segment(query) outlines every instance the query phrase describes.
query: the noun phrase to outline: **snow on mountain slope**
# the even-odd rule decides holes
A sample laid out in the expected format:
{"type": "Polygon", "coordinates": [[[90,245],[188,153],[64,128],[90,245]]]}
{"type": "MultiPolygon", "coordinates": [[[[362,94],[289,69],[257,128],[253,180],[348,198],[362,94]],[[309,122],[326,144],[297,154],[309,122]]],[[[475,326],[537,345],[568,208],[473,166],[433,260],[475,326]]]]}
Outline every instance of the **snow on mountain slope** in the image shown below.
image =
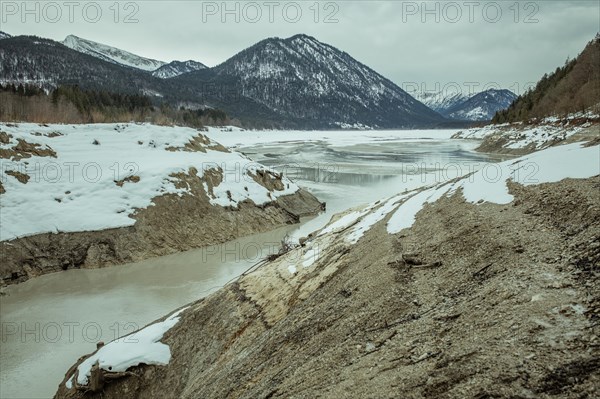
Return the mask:
{"type": "Polygon", "coordinates": [[[445,115],[453,119],[480,121],[491,120],[498,111],[508,108],[517,97],[515,94],[508,90],[502,90],[490,89],[472,96],[462,103],[456,105],[446,110],[445,115]]]}
{"type": "Polygon", "coordinates": [[[443,90],[445,91],[433,92],[427,91],[415,92],[409,93],[415,98],[435,111],[444,114],[445,111],[467,100],[471,96],[456,90],[443,90]]]}
{"type": "Polygon", "coordinates": [[[257,205],[271,203],[281,196],[293,194],[299,190],[298,186],[282,176],[236,152],[230,152],[195,129],[141,124],[47,125],[25,123],[17,125],[0,123],[0,155],[4,158],[0,189],[2,209],[0,228],[0,241],[47,232],[93,231],[134,225],[136,221],[131,216],[138,210],[152,206],[154,198],[168,194],[188,195],[189,187],[176,175],[191,174],[201,178],[211,205],[236,208],[240,202],[250,199],[257,205]],[[276,188],[268,188],[258,182],[275,175],[276,188]]]}
{"type": "Polygon", "coordinates": [[[74,50],[99,58],[103,60],[121,65],[138,69],[148,72],[152,72],[153,76],[163,79],[171,78],[183,74],[208,68],[203,64],[194,60],[182,61],[173,61],[169,63],[146,58],[130,53],[126,51],[72,35],[69,35],[62,43],[66,46],[74,50]]]}
{"type": "Polygon", "coordinates": [[[0,40],[0,82],[35,85],[49,91],[61,85],[71,85],[76,84],[83,89],[102,90],[127,94],[138,94],[146,92],[177,95],[179,89],[166,84],[161,80],[155,78],[146,71],[99,59],[72,49],[58,42],[33,36],[16,36],[0,40]]]}
{"type": "Polygon", "coordinates": [[[196,62],[173,62],[169,64],[144,58],[115,48],[70,35],[61,45],[50,40],[24,36],[2,40],[0,47],[0,60],[3,66],[0,81],[31,82],[49,89],[61,84],[77,82],[82,87],[129,93],[158,93],[167,101],[174,103],[189,102],[220,109],[252,126],[291,129],[322,129],[423,128],[438,127],[447,122],[445,118],[413,98],[395,84],[342,51],[306,35],[298,35],[285,39],[274,38],[264,40],[234,56],[217,67],[207,68],[196,62]]]}
{"type": "Polygon", "coordinates": [[[170,63],[164,65],[153,72],[152,73],[153,76],[163,79],[166,79],[178,76],[182,74],[205,69],[208,67],[199,62],[191,60],[186,61],[174,61],[170,63]]]}
{"type": "Polygon", "coordinates": [[[0,31],[0,40],[3,39],[13,37],[10,34],[0,31]]]}
{"type": "Polygon", "coordinates": [[[142,57],[123,50],[82,38],[72,35],[70,35],[61,43],[72,49],[95,57],[106,61],[146,71],[154,71],[166,64],[165,62],[142,57]]]}
{"type": "Polygon", "coordinates": [[[438,92],[431,92],[427,91],[411,93],[415,98],[442,115],[451,119],[462,120],[480,121],[491,120],[497,111],[505,109],[512,103],[517,96],[509,90],[502,90],[490,89],[482,92],[474,93],[463,93],[457,90],[446,90],[438,92]]]}
{"type": "Polygon", "coordinates": [[[264,40],[232,57],[224,63],[214,68],[217,78],[235,83],[243,96],[251,98],[285,116],[316,119],[332,126],[359,124],[372,127],[409,126],[440,123],[444,119],[414,99],[398,86],[344,52],[306,35],[297,35],[286,39],[272,38],[264,40]]]}

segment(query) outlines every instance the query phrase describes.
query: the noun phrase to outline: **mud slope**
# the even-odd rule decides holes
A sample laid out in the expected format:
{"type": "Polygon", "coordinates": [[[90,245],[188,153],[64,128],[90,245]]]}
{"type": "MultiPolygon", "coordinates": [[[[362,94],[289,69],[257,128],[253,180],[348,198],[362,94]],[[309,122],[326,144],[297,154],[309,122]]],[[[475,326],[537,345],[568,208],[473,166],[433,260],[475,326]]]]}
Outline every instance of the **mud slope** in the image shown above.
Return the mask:
{"type": "MultiPolygon", "coordinates": [[[[56,398],[401,398],[505,398],[590,398],[596,396],[600,381],[600,286],[598,277],[600,260],[600,180],[599,176],[530,186],[508,183],[513,202],[504,205],[467,203],[459,190],[423,207],[411,228],[388,234],[390,213],[359,235],[359,227],[372,213],[356,210],[347,213],[298,249],[256,270],[207,298],[191,305],[160,341],[169,346],[172,356],[167,366],[143,365],[130,368],[127,373],[96,372],[93,386],[72,383],[77,366],[68,371],[57,393],[56,398]]],[[[387,204],[371,204],[373,209],[387,204]]]]}

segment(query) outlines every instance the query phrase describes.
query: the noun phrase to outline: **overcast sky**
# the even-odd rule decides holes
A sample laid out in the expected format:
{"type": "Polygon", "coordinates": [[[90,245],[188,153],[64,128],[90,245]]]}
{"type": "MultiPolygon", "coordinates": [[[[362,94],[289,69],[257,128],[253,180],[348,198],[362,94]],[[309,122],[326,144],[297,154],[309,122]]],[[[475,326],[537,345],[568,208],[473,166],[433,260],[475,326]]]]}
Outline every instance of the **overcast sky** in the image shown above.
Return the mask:
{"type": "Polygon", "coordinates": [[[346,52],[406,89],[419,85],[428,90],[452,86],[455,82],[464,91],[473,86],[497,85],[511,89],[519,94],[528,83],[537,81],[541,75],[563,64],[567,57],[575,57],[600,29],[600,4],[599,0],[579,1],[521,1],[481,1],[429,2],[423,7],[423,1],[339,1],[335,2],[287,1],[224,2],[198,1],[151,1],[119,2],[119,7],[114,7],[115,1],[82,1],[72,5],[65,5],[64,1],[27,3],[28,14],[20,2],[0,0],[0,29],[13,35],[32,34],[57,40],[71,34],[124,49],[140,55],[165,61],[194,59],[213,67],[247,47],[267,37],[286,37],[299,33],[309,34],[346,52]]]}

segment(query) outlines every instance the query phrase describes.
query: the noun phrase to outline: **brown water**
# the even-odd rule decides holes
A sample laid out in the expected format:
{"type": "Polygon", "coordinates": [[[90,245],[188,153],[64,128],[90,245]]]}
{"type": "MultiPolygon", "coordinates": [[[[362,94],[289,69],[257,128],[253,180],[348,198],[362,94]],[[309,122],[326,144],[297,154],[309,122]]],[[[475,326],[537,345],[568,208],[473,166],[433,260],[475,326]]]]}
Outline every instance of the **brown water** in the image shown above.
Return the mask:
{"type": "Polygon", "coordinates": [[[0,398],[47,398],[53,395],[68,368],[82,355],[94,351],[97,341],[107,342],[129,333],[169,313],[173,310],[208,295],[242,273],[277,248],[284,236],[297,227],[291,226],[263,234],[259,234],[220,245],[121,266],[91,270],[73,270],[42,276],[4,290],[5,296],[0,297],[1,330],[0,353],[0,398]]]}

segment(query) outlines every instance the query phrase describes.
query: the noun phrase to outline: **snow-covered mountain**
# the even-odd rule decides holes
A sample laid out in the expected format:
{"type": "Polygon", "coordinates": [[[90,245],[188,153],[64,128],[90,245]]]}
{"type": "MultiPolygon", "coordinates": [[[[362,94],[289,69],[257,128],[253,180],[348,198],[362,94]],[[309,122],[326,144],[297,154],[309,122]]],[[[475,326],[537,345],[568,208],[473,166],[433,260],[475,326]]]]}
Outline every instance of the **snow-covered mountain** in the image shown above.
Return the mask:
{"type": "Polygon", "coordinates": [[[1,39],[10,38],[11,36],[11,35],[7,33],[0,31],[0,41],[1,39]]]}
{"type": "Polygon", "coordinates": [[[295,120],[305,124],[322,127],[362,126],[375,128],[396,127],[434,126],[443,122],[444,118],[413,98],[395,84],[341,50],[306,35],[297,35],[286,39],[276,38],[266,39],[239,53],[222,64],[212,69],[210,74],[196,72],[179,77],[189,84],[204,84],[208,81],[228,89],[220,92],[225,103],[237,96],[252,99],[279,115],[281,119],[295,120]]]}
{"type": "Polygon", "coordinates": [[[82,53],[87,54],[106,61],[128,67],[139,69],[147,72],[151,72],[153,76],[163,79],[171,78],[183,74],[208,68],[203,64],[194,60],[182,61],[173,61],[169,63],[139,56],[123,50],[72,35],[70,35],[62,42],[65,46],[82,53]]]}
{"type": "Polygon", "coordinates": [[[274,38],[264,40],[234,56],[217,67],[199,69],[203,65],[190,62],[161,64],[159,71],[152,70],[148,60],[120,50],[71,36],[65,40],[66,45],[47,39],[31,36],[17,36],[0,41],[0,80],[6,82],[32,84],[49,89],[62,85],[78,84],[81,88],[136,94],[152,93],[156,101],[174,105],[185,103],[200,107],[217,108],[253,127],[309,129],[372,128],[414,128],[437,127],[447,124],[448,120],[412,97],[398,86],[344,52],[306,35],[297,35],[286,39],[274,38]]]}
{"type": "Polygon", "coordinates": [[[516,94],[506,89],[500,90],[490,89],[485,91],[472,94],[464,93],[454,90],[450,90],[437,92],[427,92],[429,91],[411,93],[414,97],[432,109],[444,116],[451,119],[460,120],[480,121],[491,120],[497,111],[505,109],[517,98],[516,94]]]}
{"type": "Polygon", "coordinates": [[[508,108],[518,96],[509,90],[503,89],[499,90],[495,89],[491,89],[474,95],[462,103],[457,104],[446,111],[445,116],[454,119],[461,120],[484,121],[491,120],[498,111],[508,108]]]}
{"type": "Polygon", "coordinates": [[[139,56],[123,50],[72,35],[70,35],[61,43],[72,49],[95,57],[106,61],[146,71],[154,71],[167,63],[165,62],[139,56]]]}
{"type": "Polygon", "coordinates": [[[199,62],[191,60],[187,61],[174,61],[170,63],[164,65],[152,72],[152,75],[159,78],[166,79],[178,76],[182,74],[205,69],[208,67],[199,62]]]}
{"type": "Polygon", "coordinates": [[[419,92],[411,92],[410,94],[415,98],[435,111],[444,114],[446,110],[451,108],[467,100],[470,96],[465,93],[457,91],[440,91],[438,92],[423,91],[419,92]]]}
{"type": "MultiPolygon", "coordinates": [[[[168,93],[168,87],[162,85],[163,81],[153,77],[146,71],[103,60],[74,50],[55,41],[34,36],[16,36],[0,40],[0,82],[33,85],[49,90],[61,85],[71,85],[76,84],[83,89],[99,89],[114,92],[133,94],[140,94],[147,91],[163,93],[168,93]]],[[[173,89],[174,95],[177,90],[173,89]]]]}

